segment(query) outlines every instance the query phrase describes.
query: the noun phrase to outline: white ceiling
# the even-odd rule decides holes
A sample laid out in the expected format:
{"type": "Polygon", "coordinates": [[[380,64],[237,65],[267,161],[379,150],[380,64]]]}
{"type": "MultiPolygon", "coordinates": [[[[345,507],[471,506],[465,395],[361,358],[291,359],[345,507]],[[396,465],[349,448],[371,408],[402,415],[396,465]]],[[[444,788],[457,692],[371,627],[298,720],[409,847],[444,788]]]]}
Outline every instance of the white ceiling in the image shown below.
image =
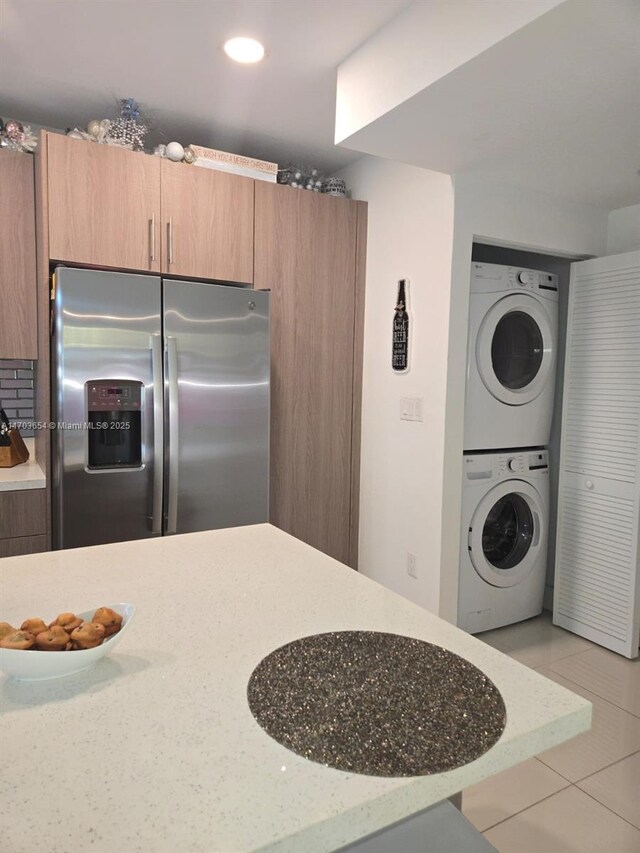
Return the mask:
{"type": "MultiPolygon", "coordinates": [[[[567,198],[609,209],[640,203],[640,0],[567,0],[473,58],[425,86],[412,97],[396,99],[397,104],[342,142],[354,149],[451,174],[469,171],[490,179],[567,198]]],[[[395,43],[397,64],[406,56],[406,40],[395,43]]],[[[424,25],[424,51],[430,51],[429,27],[424,25]]],[[[357,50],[347,62],[352,68],[360,56],[357,50]]],[[[460,30],[463,37],[465,21],[458,17],[460,30]]],[[[395,46],[386,42],[387,55],[395,46]]]]}
{"type": "Polygon", "coordinates": [[[294,162],[333,171],[360,155],[334,146],[336,68],[348,55],[409,3],[405,0],[137,0],[0,0],[0,114],[54,127],[85,126],[90,119],[116,116],[118,98],[135,97],[148,112],[153,130],[151,142],[177,140],[184,144],[197,143],[284,163],[294,162]],[[262,40],[271,55],[257,66],[240,66],[228,60],[219,47],[226,38],[239,34],[252,35],[262,40]]]}
{"type": "Polygon", "coordinates": [[[136,97],[151,122],[150,144],[176,139],[185,144],[194,142],[285,163],[316,166],[326,172],[334,171],[366,152],[448,173],[472,172],[497,180],[612,209],[640,201],[640,0],[565,0],[549,11],[551,0],[540,0],[539,17],[428,84],[389,110],[335,147],[334,139],[337,68],[348,57],[351,66],[368,44],[383,42],[397,53],[373,67],[380,79],[369,85],[392,86],[402,64],[413,74],[421,56],[449,55],[475,29],[498,12],[499,0],[272,0],[0,0],[0,114],[54,127],[85,126],[90,119],[116,116],[119,97],[136,97]],[[240,33],[260,37],[270,53],[265,63],[242,67],[228,60],[219,47],[226,38],[240,33]],[[412,15],[423,20],[416,39],[394,37],[399,21],[412,15]],[[428,16],[449,17],[451,29],[446,39],[428,16]],[[465,3],[491,3],[474,19],[465,3]]]}

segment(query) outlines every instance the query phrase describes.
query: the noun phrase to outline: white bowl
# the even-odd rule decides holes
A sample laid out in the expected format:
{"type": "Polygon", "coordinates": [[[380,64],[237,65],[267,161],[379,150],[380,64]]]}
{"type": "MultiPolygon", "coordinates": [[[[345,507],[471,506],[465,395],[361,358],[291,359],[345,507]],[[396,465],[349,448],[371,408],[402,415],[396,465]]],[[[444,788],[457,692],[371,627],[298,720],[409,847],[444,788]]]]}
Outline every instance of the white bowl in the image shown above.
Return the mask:
{"type": "MultiPolygon", "coordinates": [[[[59,652],[51,651],[0,649],[0,670],[17,679],[30,681],[54,679],[80,672],[94,665],[97,661],[111,652],[120,641],[131,623],[135,610],[134,605],[126,603],[106,605],[123,617],[122,627],[119,632],[106,640],[99,646],[91,649],[59,652]]],[[[85,621],[90,621],[97,608],[76,614],[85,621]]]]}

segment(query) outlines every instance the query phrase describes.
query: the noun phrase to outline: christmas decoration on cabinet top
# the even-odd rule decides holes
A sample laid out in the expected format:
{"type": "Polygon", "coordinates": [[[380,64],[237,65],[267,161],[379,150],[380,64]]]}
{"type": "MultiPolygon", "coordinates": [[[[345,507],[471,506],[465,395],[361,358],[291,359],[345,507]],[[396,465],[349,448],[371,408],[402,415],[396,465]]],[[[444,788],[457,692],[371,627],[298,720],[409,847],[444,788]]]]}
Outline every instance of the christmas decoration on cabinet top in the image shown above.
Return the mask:
{"type": "Polygon", "coordinates": [[[318,169],[301,166],[290,165],[279,169],[277,179],[278,183],[284,184],[292,187],[314,191],[338,197],[347,197],[346,183],[342,178],[321,176],[318,169]]]}
{"type": "Polygon", "coordinates": [[[37,145],[37,137],[28,124],[23,125],[22,123],[14,119],[8,119],[4,122],[0,117],[0,147],[18,151],[29,153],[33,152],[37,145]]]}
{"type": "Polygon", "coordinates": [[[144,139],[148,131],[147,125],[140,121],[141,116],[139,106],[133,98],[121,99],[120,117],[111,121],[108,133],[108,140],[113,143],[118,144],[136,151],[144,151],[144,139]]]}
{"type": "Polygon", "coordinates": [[[277,182],[296,188],[311,190],[316,192],[320,192],[322,187],[322,180],[317,169],[311,169],[299,166],[291,165],[278,170],[277,182]]]}
{"type": "Polygon", "coordinates": [[[67,131],[67,135],[73,138],[105,144],[114,145],[136,151],[144,151],[144,139],[148,131],[148,125],[141,121],[141,113],[137,102],[133,98],[120,99],[120,117],[116,119],[93,119],[87,124],[86,131],[76,127],[67,131]]]}

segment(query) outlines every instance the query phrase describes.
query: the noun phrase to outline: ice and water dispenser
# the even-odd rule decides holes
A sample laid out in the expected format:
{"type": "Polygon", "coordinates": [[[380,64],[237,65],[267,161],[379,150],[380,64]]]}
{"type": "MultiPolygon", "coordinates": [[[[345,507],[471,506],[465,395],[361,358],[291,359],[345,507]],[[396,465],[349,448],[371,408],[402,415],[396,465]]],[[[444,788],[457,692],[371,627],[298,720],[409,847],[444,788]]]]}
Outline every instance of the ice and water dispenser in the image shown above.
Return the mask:
{"type": "Polygon", "coordinates": [[[140,467],[142,463],[142,437],[141,418],[143,383],[138,381],[110,379],[100,379],[85,383],[88,432],[88,470],[132,468],[140,467]]]}

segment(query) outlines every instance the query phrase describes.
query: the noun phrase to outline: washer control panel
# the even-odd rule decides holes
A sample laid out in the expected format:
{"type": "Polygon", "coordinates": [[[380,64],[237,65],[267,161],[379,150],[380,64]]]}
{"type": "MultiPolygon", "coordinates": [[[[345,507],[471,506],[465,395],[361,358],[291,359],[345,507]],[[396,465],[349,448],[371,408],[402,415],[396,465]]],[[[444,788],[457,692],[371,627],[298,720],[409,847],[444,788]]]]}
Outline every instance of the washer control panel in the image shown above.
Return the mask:
{"type": "Polygon", "coordinates": [[[548,450],[540,450],[538,451],[518,451],[501,453],[496,455],[495,474],[498,477],[508,477],[514,475],[525,475],[533,471],[544,471],[548,470],[548,450]]]}
{"type": "Polygon", "coordinates": [[[483,453],[464,455],[464,478],[469,481],[515,477],[535,472],[548,473],[548,449],[525,451],[518,450],[493,453],[483,453]]]}

